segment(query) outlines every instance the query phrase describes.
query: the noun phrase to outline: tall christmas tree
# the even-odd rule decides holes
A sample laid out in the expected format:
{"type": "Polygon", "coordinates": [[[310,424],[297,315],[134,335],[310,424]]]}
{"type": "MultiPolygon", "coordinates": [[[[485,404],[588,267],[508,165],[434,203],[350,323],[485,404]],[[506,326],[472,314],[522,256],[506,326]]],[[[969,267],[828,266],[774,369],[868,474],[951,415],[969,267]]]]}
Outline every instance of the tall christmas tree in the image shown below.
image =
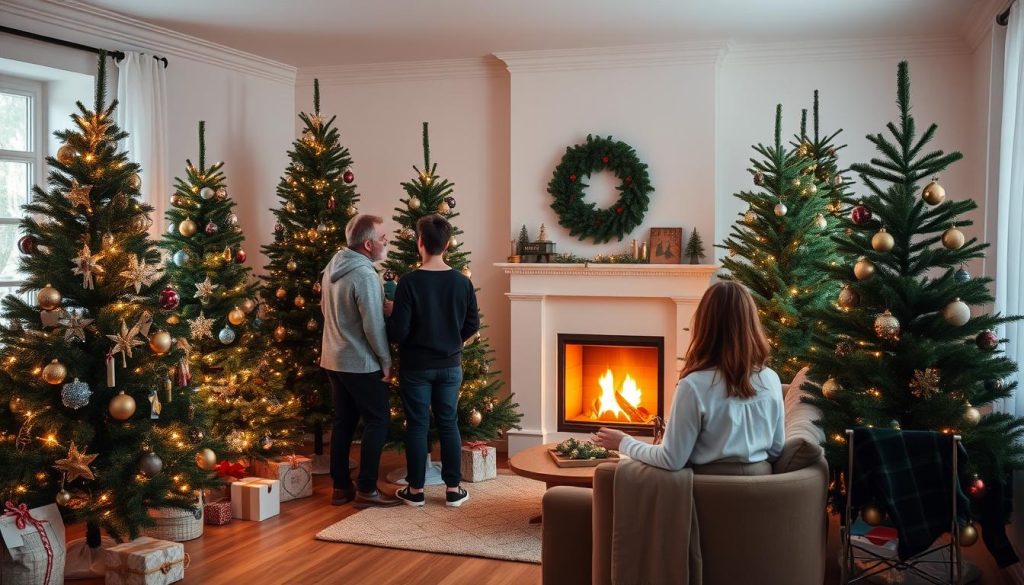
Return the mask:
{"type": "Polygon", "coordinates": [[[835,245],[829,236],[837,230],[838,223],[829,213],[840,209],[845,185],[837,167],[837,148],[833,143],[838,132],[823,136],[818,130],[818,95],[815,91],[813,118],[813,136],[807,136],[804,122],[796,145],[783,144],[781,104],[776,110],[774,140],[772,145],[759,144],[753,148],[762,158],[751,158],[753,181],[760,190],[739,192],[735,196],[748,203],[749,207],[722,246],[730,255],[721,262],[731,278],[746,285],[754,297],[773,351],[769,364],[784,380],[791,380],[806,363],[805,356],[810,346],[810,334],[815,322],[808,315],[833,301],[837,287],[815,263],[836,261],[835,245]]]}
{"type": "Polygon", "coordinates": [[[336,115],[325,121],[320,111],[319,82],[314,80],[314,114],[299,113],[304,126],[301,138],[295,141],[289,155],[291,161],[277,187],[277,194],[283,206],[273,211],[277,219],[273,243],[261,247],[270,260],[263,277],[262,306],[258,314],[273,342],[268,354],[271,376],[284,382],[285,388],[301,401],[304,425],[313,432],[316,454],[323,454],[323,424],[330,419],[330,395],[326,379],[319,365],[322,328],[320,273],[333,255],[345,245],[345,228],[349,219],[357,213],[356,204],[358,200],[348,149],[340,144],[339,131],[334,126],[336,115]]]}
{"type": "Polygon", "coordinates": [[[1000,353],[995,327],[1013,319],[970,310],[992,302],[989,278],[972,278],[962,266],[970,259],[981,258],[986,245],[966,236],[958,229],[971,224],[965,216],[977,207],[973,200],[949,197],[935,177],[963,156],[958,152],[926,151],[938,127],[933,123],[919,136],[911,113],[909,69],[905,61],[898,66],[897,87],[898,120],[885,126],[889,132],[867,135],[879,153],[870,163],[852,165],[869,191],[842,222],[845,232],[834,238],[845,261],[829,269],[830,276],[844,284],[833,309],[820,314],[821,327],[815,330],[811,367],[813,402],[821,408],[827,455],[833,470],[844,467],[846,454],[844,429],[862,426],[942,431],[961,435],[969,456],[970,469],[982,482],[970,481],[970,491],[980,497],[986,485],[1002,484],[1009,470],[1024,463],[1020,439],[1024,433],[1024,421],[1004,413],[981,414],[979,409],[1011,394],[1014,385],[1003,382],[1016,371],[1016,365],[1000,353]],[[922,189],[919,182],[931,179],[922,189]]]}
{"type": "Polygon", "coordinates": [[[56,501],[68,521],[86,521],[88,546],[99,547],[101,527],[116,537],[135,537],[150,522],[146,509],[162,506],[196,508],[197,490],[214,485],[216,479],[207,469],[215,462],[214,443],[206,429],[205,408],[190,389],[172,382],[171,369],[183,356],[183,350],[173,346],[166,322],[174,314],[159,307],[158,296],[167,279],[158,272],[159,252],[147,236],[151,207],[139,201],[140,170],[116,144],[127,136],[112,120],[116,102],[106,104],[105,54],[101,54],[92,111],[79,102],[73,128],[54,133],[62,143],[55,157],[47,158],[49,191],[36,187],[23,219],[20,268],[26,279],[23,292],[36,291],[36,305],[12,295],[2,300],[4,325],[0,327],[0,359],[4,364],[0,383],[0,498],[35,506],[56,501]]]}
{"type": "MultiPolygon", "coordinates": [[[[471,278],[469,252],[458,239],[463,232],[453,221],[457,216],[453,182],[436,174],[437,164],[430,161],[428,124],[423,122],[424,166],[422,170],[414,166],[417,176],[411,181],[401,183],[407,197],[400,200],[405,206],[395,208],[393,219],[398,225],[395,242],[384,264],[385,286],[420,266],[415,229],[417,221],[422,217],[437,213],[452,222],[452,234],[445,260],[453,268],[471,278]]],[[[497,394],[502,385],[493,368],[493,352],[486,337],[479,335],[467,343],[462,353],[463,381],[460,392],[458,410],[461,436],[465,440],[489,440],[497,438],[501,433],[517,425],[521,417],[511,395],[501,398],[497,394]]],[[[392,443],[401,446],[405,433],[405,419],[398,388],[398,377],[392,379],[392,427],[389,438],[392,443]]],[[[397,352],[393,350],[393,362],[396,370],[401,367],[397,352]]]]}
{"type": "Polygon", "coordinates": [[[243,246],[244,236],[234,212],[235,202],[228,196],[222,162],[206,165],[205,122],[199,121],[199,166],[187,159],[185,179],[177,178],[171,208],[166,215],[170,226],[160,245],[172,258],[166,268],[171,284],[161,292],[162,309],[178,311],[169,329],[188,349],[188,371],[201,395],[211,408],[214,435],[226,439],[228,456],[264,457],[294,447],[301,435],[296,430],[298,401],[283,394],[283,379],[263,374],[269,363],[265,353],[267,339],[253,325],[257,284],[249,278],[250,268],[244,264],[247,256],[243,246]]]}

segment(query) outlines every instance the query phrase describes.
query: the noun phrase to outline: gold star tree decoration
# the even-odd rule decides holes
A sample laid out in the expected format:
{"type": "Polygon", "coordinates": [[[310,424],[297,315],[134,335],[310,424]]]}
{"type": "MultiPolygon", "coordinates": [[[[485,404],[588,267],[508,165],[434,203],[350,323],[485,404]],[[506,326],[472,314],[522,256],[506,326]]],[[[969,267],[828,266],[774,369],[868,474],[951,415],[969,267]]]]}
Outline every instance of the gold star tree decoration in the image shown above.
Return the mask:
{"type": "Polygon", "coordinates": [[[109,335],[106,336],[114,342],[114,346],[111,351],[114,354],[121,353],[123,367],[127,367],[127,357],[133,357],[132,348],[143,344],[143,340],[139,339],[140,333],[138,323],[129,329],[122,319],[119,334],[109,335]]]}
{"type": "Polygon", "coordinates": [[[89,326],[94,320],[85,318],[74,312],[69,312],[65,311],[59,322],[65,328],[64,337],[65,341],[71,341],[77,338],[83,342],[86,340],[85,333],[85,328],[89,326]]]}
{"type": "Polygon", "coordinates": [[[128,255],[128,268],[120,273],[120,276],[126,280],[128,284],[134,286],[136,293],[139,294],[143,286],[148,286],[154,282],[159,276],[160,270],[156,265],[146,263],[134,255],[128,255]]]}
{"type": "Polygon", "coordinates": [[[66,481],[72,481],[80,477],[89,480],[94,480],[95,476],[89,465],[96,459],[97,454],[87,454],[78,450],[74,440],[70,444],[67,457],[63,459],[56,460],[53,467],[66,474],[66,481]]]}
{"type": "Polygon", "coordinates": [[[106,272],[99,263],[103,256],[102,252],[93,255],[88,244],[84,244],[82,249],[76,257],[72,259],[73,269],[73,273],[77,275],[82,275],[83,279],[83,287],[90,290],[94,288],[94,276],[102,275],[106,272]]]}
{"type": "Polygon", "coordinates": [[[212,319],[206,318],[203,311],[200,311],[200,314],[194,319],[187,320],[190,330],[190,336],[195,340],[200,340],[206,337],[212,338],[212,326],[214,322],[212,319]]]}
{"type": "Polygon", "coordinates": [[[201,303],[205,304],[208,303],[215,290],[220,285],[213,284],[209,276],[208,275],[204,281],[196,284],[196,291],[194,298],[199,299],[201,303]]]}
{"type": "Polygon", "coordinates": [[[90,196],[93,185],[81,185],[77,179],[72,179],[71,187],[68,191],[68,198],[73,206],[80,205],[91,211],[91,201],[90,196]]]}

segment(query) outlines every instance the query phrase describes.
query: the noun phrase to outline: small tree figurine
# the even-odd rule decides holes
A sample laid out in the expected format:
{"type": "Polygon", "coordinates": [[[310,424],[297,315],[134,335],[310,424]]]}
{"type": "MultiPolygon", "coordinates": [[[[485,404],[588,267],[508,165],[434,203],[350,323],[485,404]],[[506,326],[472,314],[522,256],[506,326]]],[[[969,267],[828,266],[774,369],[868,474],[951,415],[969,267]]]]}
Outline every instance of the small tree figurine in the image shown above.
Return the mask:
{"type": "Polygon", "coordinates": [[[530,242],[528,233],[527,229],[524,224],[521,229],[518,237],[516,253],[521,256],[523,255],[525,250],[527,246],[530,242]]]}
{"type": "Polygon", "coordinates": [[[695,227],[685,247],[684,256],[689,257],[691,264],[698,264],[702,258],[706,257],[705,249],[701,237],[695,227]]]}

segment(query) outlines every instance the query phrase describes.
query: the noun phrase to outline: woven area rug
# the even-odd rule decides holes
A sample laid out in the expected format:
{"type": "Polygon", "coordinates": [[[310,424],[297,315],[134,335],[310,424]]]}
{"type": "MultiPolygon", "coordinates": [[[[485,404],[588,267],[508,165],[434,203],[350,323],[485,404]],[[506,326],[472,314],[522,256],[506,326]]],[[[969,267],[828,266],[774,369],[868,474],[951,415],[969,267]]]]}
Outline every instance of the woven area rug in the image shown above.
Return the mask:
{"type": "Polygon", "coordinates": [[[459,508],[445,507],[444,486],[427,486],[426,506],[419,508],[402,505],[390,508],[371,508],[363,510],[332,525],[316,535],[317,539],[329,541],[371,545],[384,547],[534,563],[541,563],[541,525],[528,523],[529,518],[540,513],[541,498],[545,490],[545,484],[505,472],[486,482],[462,484],[470,494],[470,500],[459,508]]]}

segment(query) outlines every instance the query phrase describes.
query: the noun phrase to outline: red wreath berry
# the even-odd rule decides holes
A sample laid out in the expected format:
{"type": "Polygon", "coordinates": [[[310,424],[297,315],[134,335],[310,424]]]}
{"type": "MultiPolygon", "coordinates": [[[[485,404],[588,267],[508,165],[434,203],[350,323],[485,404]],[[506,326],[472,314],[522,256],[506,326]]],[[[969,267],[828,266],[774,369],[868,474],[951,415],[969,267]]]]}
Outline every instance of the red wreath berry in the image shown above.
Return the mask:
{"type": "Polygon", "coordinates": [[[577,180],[577,176],[574,174],[570,174],[569,177],[568,176],[570,182],[574,182],[577,180]]]}
{"type": "Polygon", "coordinates": [[[624,209],[622,206],[616,208],[616,213],[621,215],[623,213],[624,209]]]}
{"type": "Polygon", "coordinates": [[[610,160],[609,155],[608,157],[607,155],[602,157],[602,163],[607,164],[608,164],[610,160]]]}
{"type": "Polygon", "coordinates": [[[625,176],[624,183],[627,185],[631,185],[633,180],[631,176],[627,176],[626,178],[625,176]]]}

